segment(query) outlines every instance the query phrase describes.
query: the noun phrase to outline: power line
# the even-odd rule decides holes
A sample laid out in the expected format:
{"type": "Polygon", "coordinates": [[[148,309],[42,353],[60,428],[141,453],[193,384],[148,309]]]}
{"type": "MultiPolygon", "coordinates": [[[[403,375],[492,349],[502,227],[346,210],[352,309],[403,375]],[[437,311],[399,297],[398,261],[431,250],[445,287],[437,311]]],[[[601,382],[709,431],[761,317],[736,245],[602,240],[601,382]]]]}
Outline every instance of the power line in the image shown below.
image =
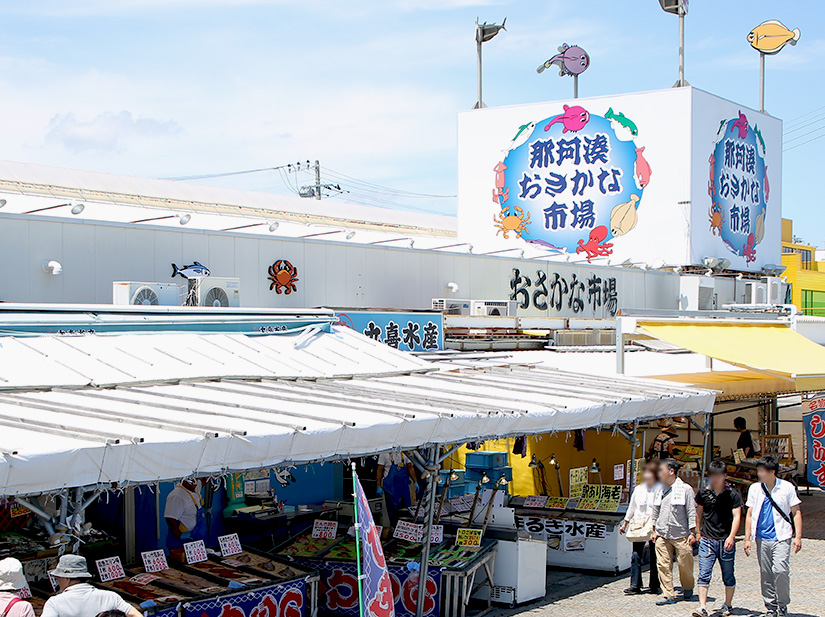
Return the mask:
{"type": "Polygon", "coordinates": [[[811,121],[793,128],[784,131],[783,135],[795,132],[812,125],[821,122],[825,119],[825,113],[819,117],[811,121]]]}
{"type": "Polygon", "coordinates": [[[820,111],[825,110],[825,106],[823,106],[801,115],[795,118],[788,120],[786,124],[791,125],[803,119],[820,111]]]}
{"type": "Polygon", "coordinates": [[[457,195],[449,195],[421,193],[397,189],[357,179],[337,171],[325,168],[326,173],[340,179],[359,184],[365,188],[369,188],[377,192],[383,192],[417,198],[455,198],[457,195]]]}
{"type": "Polygon", "coordinates": [[[822,138],[825,137],[825,132],[816,137],[792,146],[788,148],[783,148],[783,152],[786,152],[807,144],[822,138]]]}

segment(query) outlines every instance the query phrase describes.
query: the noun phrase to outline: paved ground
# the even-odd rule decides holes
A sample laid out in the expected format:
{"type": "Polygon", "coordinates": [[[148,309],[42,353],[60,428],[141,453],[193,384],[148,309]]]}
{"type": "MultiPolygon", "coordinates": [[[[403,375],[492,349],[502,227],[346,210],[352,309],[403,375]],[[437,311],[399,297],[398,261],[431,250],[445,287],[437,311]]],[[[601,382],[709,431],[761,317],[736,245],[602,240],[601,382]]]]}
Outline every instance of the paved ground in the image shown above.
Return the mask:
{"type": "MultiPolygon", "coordinates": [[[[548,575],[548,595],[542,600],[511,609],[499,609],[493,612],[493,617],[511,617],[515,615],[527,617],[650,617],[689,616],[698,605],[698,600],[680,602],[674,606],[656,607],[654,596],[624,596],[623,591],[629,584],[628,572],[617,577],[549,570],[548,575]]],[[[819,494],[807,497],[803,495],[803,513],[805,517],[803,550],[791,558],[792,578],[792,603],[788,610],[791,617],[825,617],[825,495],[819,494]]],[[[761,615],[764,609],[759,589],[759,574],[755,554],[745,558],[741,538],[737,543],[737,589],[734,614],[745,617],[761,615]]],[[[710,590],[710,598],[719,598],[709,603],[710,609],[722,604],[723,592],[717,566],[710,590]]]]}

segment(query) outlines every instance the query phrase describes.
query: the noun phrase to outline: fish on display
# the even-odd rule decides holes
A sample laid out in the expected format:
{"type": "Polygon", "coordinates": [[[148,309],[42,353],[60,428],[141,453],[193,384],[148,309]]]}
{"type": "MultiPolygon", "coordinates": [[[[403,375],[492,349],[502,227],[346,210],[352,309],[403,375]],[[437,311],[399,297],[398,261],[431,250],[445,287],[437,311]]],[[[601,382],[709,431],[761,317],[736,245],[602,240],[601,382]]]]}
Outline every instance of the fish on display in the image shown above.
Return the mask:
{"type": "Polygon", "coordinates": [[[502,150],[506,155],[511,151],[519,147],[528,141],[536,125],[535,121],[530,123],[520,126],[516,134],[507,148],[502,150]]]}
{"type": "Polygon", "coordinates": [[[617,122],[621,126],[628,129],[633,136],[638,136],[638,128],[636,124],[625,116],[623,112],[615,113],[610,107],[603,118],[617,122]]]}
{"type": "Polygon", "coordinates": [[[780,22],[776,20],[769,20],[764,22],[752,30],[747,36],[747,40],[753,48],[765,54],[776,54],[787,44],[796,45],[799,39],[801,34],[799,29],[790,30],[780,22]]]}
{"type": "Polygon", "coordinates": [[[172,264],[173,271],[172,274],[172,278],[178,275],[183,278],[188,279],[193,278],[206,277],[210,275],[210,271],[206,266],[196,261],[191,264],[179,268],[176,264],[172,264]]]}
{"type": "Polygon", "coordinates": [[[745,115],[740,111],[738,111],[739,116],[737,120],[731,124],[730,128],[730,132],[732,132],[736,129],[738,129],[738,134],[739,138],[743,139],[747,137],[748,129],[749,128],[747,119],[745,115]]]}
{"type": "Polygon", "coordinates": [[[573,132],[580,130],[590,121],[590,113],[581,106],[573,106],[563,105],[564,113],[555,117],[546,125],[544,130],[548,131],[553,124],[562,123],[563,127],[562,133],[573,132]]]}
{"type": "Polygon", "coordinates": [[[556,64],[560,70],[560,76],[569,75],[578,75],[582,73],[589,67],[590,61],[589,54],[579,46],[571,46],[564,44],[558,48],[559,53],[549,59],[537,68],[537,73],[541,74],[545,70],[556,64]]]}
{"type": "Polygon", "coordinates": [[[649,184],[652,171],[649,164],[644,157],[643,154],[645,147],[635,148],[636,158],[634,165],[634,178],[638,187],[641,189],[645,188],[649,184]]]}

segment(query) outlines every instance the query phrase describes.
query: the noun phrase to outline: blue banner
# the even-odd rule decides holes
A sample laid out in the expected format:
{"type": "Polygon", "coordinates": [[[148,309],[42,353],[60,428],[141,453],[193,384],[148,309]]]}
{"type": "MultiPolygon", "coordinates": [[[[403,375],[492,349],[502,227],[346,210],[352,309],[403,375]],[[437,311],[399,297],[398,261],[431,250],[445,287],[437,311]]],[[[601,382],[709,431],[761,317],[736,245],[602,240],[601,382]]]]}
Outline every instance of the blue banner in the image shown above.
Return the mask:
{"type": "Polygon", "coordinates": [[[803,401],[803,423],[805,428],[807,459],[807,478],[810,485],[825,488],[825,393],[820,393],[807,400],[803,401]]]}
{"type": "Polygon", "coordinates": [[[437,312],[425,313],[375,312],[348,311],[337,314],[338,323],[358,331],[375,340],[386,344],[396,349],[407,351],[433,351],[443,349],[443,315],[437,312]]]}
{"type": "Polygon", "coordinates": [[[184,617],[304,617],[305,613],[306,581],[302,579],[285,583],[281,583],[228,595],[188,602],[184,604],[184,617]]]}
{"type": "MultiPolygon", "coordinates": [[[[323,615],[359,617],[356,564],[352,562],[331,562],[312,560],[301,560],[307,567],[320,571],[319,600],[319,612],[323,615]]],[[[418,595],[418,572],[410,572],[404,567],[390,565],[388,568],[392,586],[395,613],[395,617],[414,617],[416,613],[416,606],[418,595]]],[[[440,612],[439,607],[439,589],[441,573],[440,568],[429,568],[428,572],[423,613],[425,617],[438,617],[440,612]]]]}
{"type": "Polygon", "coordinates": [[[353,482],[355,486],[356,506],[356,519],[358,526],[361,545],[362,580],[362,592],[364,608],[364,614],[370,617],[394,617],[394,596],[381,542],[379,533],[375,525],[369,503],[358,478],[353,463],[353,482]]]}

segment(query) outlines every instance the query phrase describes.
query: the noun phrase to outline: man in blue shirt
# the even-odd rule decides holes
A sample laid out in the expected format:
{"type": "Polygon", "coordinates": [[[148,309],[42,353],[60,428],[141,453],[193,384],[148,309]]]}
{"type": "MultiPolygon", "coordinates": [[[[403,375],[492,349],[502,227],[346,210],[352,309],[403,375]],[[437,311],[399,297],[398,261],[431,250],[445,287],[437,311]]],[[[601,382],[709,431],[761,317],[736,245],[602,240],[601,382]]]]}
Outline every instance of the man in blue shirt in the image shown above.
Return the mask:
{"type": "Polygon", "coordinates": [[[746,555],[750,555],[752,541],[755,537],[761,578],[761,589],[768,617],[785,617],[790,599],[789,563],[791,550],[795,553],[801,551],[802,525],[801,502],[792,484],[776,477],[778,462],[773,456],[764,456],[756,463],[759,482],[750,486],[746,503],[748,510],[746,518],[744,550],[746,555]]]}

